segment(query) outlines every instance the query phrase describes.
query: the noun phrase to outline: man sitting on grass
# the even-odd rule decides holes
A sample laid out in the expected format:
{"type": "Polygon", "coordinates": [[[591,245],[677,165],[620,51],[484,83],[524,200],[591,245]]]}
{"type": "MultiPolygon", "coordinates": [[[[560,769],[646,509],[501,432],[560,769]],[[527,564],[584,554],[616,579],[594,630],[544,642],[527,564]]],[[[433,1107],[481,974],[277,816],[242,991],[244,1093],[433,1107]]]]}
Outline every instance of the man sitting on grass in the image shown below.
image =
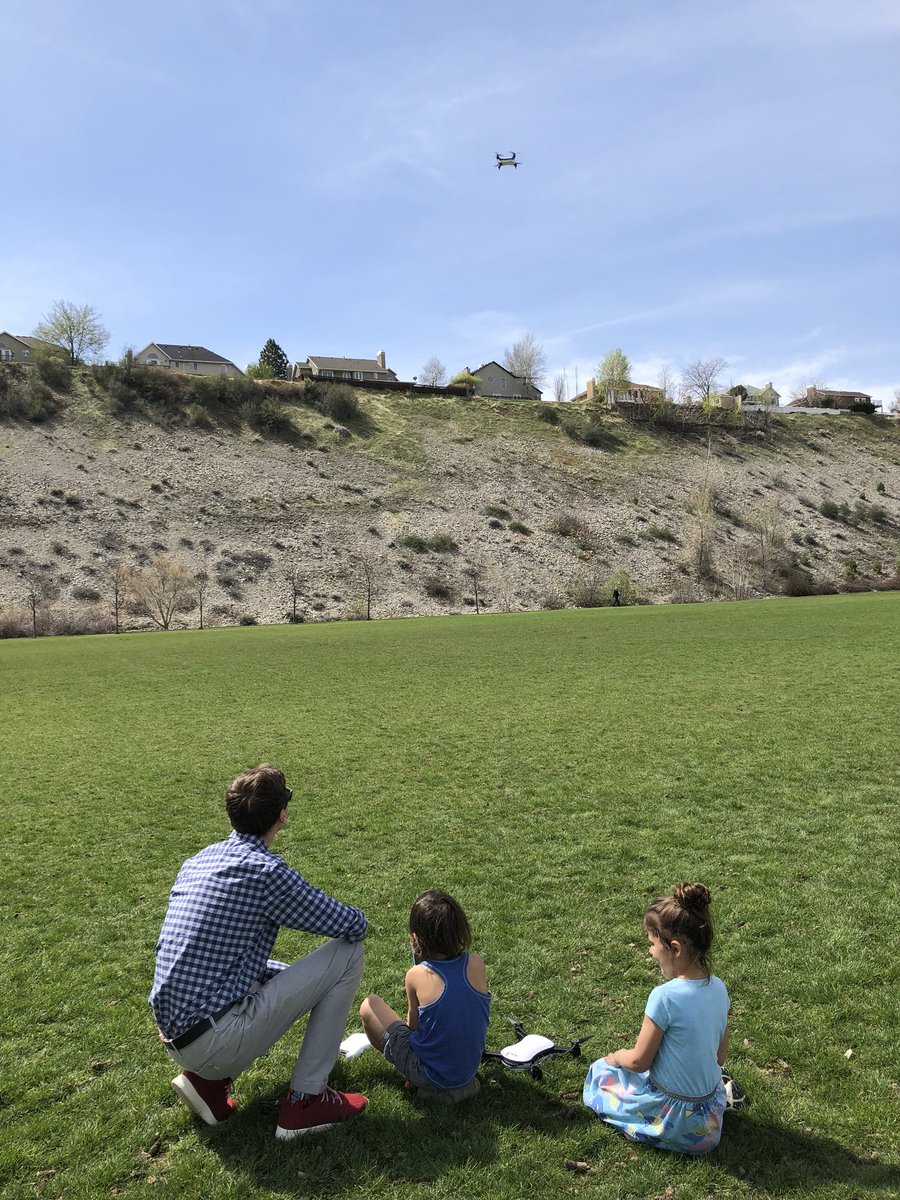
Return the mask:
{"type": "Polygon", "coordinates": [[[184,862],[175,882],[156,950],[154,984],[149,998],[166,1050],[182,1071],[171,1083],[180,1098],[207,1124],[215,1125],[229,1118],[236,1107],[228,1094],[233,1080],[270,1047],[305,1013],[311,1014],[287,1095],[281,1105],[275,1137],[283,1140],[327,1128],[362,1111],[367,1097],[339,1092],[326,1086],[363,969],[367,922],[363,911],[325,895],[271,851],[272,842],[285,824],[291,793],[279,768],[263,764],[238,776],[228,788],[225,804],[233,833],[184,862]],[[290,966],[268,959],[280,925],[332,939],[290,966]]]}

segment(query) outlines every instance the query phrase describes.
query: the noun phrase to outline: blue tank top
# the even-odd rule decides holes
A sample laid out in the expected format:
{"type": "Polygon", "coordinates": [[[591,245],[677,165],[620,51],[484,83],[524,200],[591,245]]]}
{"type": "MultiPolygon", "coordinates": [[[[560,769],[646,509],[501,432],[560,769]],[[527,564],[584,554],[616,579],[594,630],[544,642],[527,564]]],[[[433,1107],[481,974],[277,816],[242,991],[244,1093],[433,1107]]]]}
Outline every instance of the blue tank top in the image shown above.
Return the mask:
{"type": "Polygon", "coordinates": [[[418,1029],[411,1034],[410,1045],[418,1057],[424,1074],[436,1088],[447,1090],[465,1086],[474,1078],[485,1047],[491,1000],[491,993],[482,993],[473,988],[467,978],[468,953],[449,960],[425,961],[425,965],[443,979],[444,990],[437,1000],[418,1009],[418,1029]]]}

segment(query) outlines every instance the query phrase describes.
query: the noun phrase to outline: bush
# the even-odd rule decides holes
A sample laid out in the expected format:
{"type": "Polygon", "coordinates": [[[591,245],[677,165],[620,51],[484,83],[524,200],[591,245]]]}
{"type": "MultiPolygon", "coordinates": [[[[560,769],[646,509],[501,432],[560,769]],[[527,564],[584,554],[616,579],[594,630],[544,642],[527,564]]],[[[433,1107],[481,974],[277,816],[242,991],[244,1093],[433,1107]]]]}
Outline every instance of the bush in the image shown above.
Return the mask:
{"type": "Polygon", "coordinates": [[[447,582],[436,576],[428,576],[423,581],[423,586],[425,593],[430,597],[448,603],[453,600],[455,593],[453,586],[447,582]]]}
{"type": "Polygon", "coordinates": [[[885,485],[883,481],[879,481],[876,486],[876,492],[883,495],[886,491],[885,485]]]}
{"type": "Polygon", "coordinates": [[[788,572],[782,583],[783,595],[793,597],[808,596],[816,594],[815,584],[812,575],[808,572],[798,568],[788,572]]]}
{"type": "Polygon", "coordinates": [[[353,389],[345,385],[339,384],[331,384],[320,388],[316,406],[325,415],[338,422],[345,423],[359,416],[360,410],[357,396],[353,389]]]}
{"type": "Polygon", "coordinates": [[[571,512],[563,511],[553,517],[547,527],[548,531],[563,537],[580,538],[587,537],[590,531],[586,522],[571,512]]]}
{"type": "Polygon", "coordinates": [[[531,528],[519,521],[511,521],[508,526],[510,532],[516,533],[527,536],[530,536],[533,532],[531,528]]]}
{"type": "Polygon", "coordinates": [[[71,386],[72,372],[70,364],[63,358],[53,353],[39,354],[35,361],[35,368],[41,380],[56,392],[69,392],[71,386]]]}
{"type": "Polygon", "coordinates": [[[833,501],[827,498],[819,504],[819,511],[823,517],[833,520],[838,520],[840,517],[840,507],[833,501]]]}
{"type": "Polygon", "coordinates": [[[491,504],[486,506],[483,511],[486,516],[500,519],[502,521],[507,521],[511,519],[512,514],[505,508],[501,506],[491,504]]]}
{"type": "Polygon", "coordinates": [[[640,536],[646,539],[663,541],[668,543],[677,544],[678,538],[670,528],[651,523],[644,529],[640,531],[640,536]]]}
{"type": "Polygon", "coordinates": [[[606,432],[601,418],[597,414],[592,414],[583,425],[580,436],[580,440],[590,447],[597,447],[601,446],[606,438],[606,432]]]}
{"type": "Polygon", "coordinates": [[[258,619],[255,615],[244,613],[239,618],[239,625],[244,626],[254,626],[258,625],[258,619]]]}
{"type": "Polygon", "coordinates": [[[417,553],[425,553],[430,551],[438,553],[455,553],[458,549],[458,545],[450,535],[444,534],[437,534],[427,538],[414,534],[409,534],[397,540],[400,545],[410,549],[417,553]]]}
{"type": "Polygon", "coordinates": [[[537,413],[538,419],[554,426],[560,425],[560,413],[550,404],[542,401],[537,413]]]}

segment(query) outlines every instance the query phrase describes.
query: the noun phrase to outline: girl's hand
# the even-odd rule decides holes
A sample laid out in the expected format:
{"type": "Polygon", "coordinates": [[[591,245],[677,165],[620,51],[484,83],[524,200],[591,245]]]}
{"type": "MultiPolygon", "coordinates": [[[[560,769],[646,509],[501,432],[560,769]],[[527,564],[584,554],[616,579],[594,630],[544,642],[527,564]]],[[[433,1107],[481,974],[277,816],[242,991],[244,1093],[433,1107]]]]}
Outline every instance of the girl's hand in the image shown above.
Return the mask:
{"type": "Polygon", "coordinates": [[[605,1056],[604,1060],[609,1066],[618,1067],[619,1065],[617,1057],[617,1052],[613,1052],[606,1055],[605,1056]]]}

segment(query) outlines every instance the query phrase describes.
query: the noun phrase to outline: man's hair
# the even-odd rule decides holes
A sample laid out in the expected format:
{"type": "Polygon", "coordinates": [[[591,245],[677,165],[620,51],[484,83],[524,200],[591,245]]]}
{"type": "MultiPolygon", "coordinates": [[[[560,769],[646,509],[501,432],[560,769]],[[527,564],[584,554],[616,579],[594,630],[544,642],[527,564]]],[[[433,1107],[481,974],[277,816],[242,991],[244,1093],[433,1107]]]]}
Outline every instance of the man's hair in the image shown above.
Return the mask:
{"type": "Polygon", "coordinates": [[[271,764],[263,764],[239,774],[228,787],[225,799],[225,807],[233,829],[240,833],[262,836],[275,824],[282,810],[286,807],[291,794],[286,784],[283,772],[271,764]]]}
{"type": "Polygon", "coordinates": [[[410,915],[409,932],[417,938],[419,957],[424,958],[436,955],[454,959],[468,949],[471,938],[469,923],[461,906],[455,899],[443,891],[433,889],[423,893],[414,901],[410,915]]]}

